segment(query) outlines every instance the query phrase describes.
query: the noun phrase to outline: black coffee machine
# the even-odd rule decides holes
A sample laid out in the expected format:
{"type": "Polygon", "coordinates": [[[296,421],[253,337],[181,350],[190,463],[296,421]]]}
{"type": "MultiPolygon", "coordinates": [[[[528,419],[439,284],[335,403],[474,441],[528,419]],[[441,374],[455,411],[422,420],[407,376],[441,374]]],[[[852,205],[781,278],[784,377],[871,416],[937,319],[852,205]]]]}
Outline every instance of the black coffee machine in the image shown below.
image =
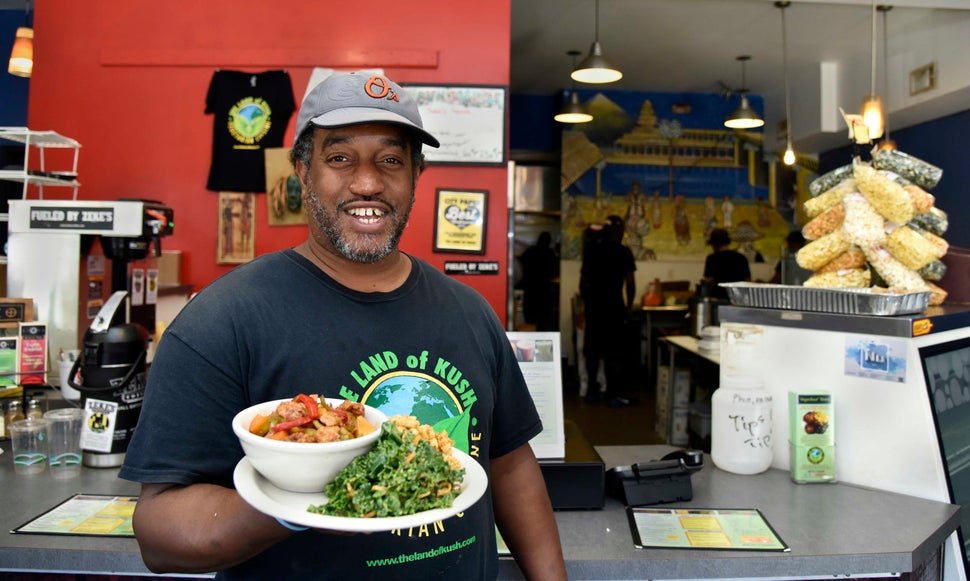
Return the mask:
{"type": "Polygon", "coordinates": [[[128,291],[116,291],[105,304],[85,334],[81,351],[68,376],[68,384],[82,393],[81,406],[85,413],[81,436],[82,462],[89,467],[115,467],[121,465],[139,416],[147,380],[147,357],[149,334],[142,324],[129,322],[128,291]]]}

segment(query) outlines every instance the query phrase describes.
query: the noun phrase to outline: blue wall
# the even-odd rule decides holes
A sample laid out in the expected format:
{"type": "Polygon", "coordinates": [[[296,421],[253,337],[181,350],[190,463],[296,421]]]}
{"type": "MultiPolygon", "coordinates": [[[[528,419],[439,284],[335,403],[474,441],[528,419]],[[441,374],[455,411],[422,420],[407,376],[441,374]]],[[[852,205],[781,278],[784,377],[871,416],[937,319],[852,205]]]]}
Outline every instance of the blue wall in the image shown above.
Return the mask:
{"type": "MultiPolygon", "coordinates": [[[[942,179],[931,192],[936,198],[936,206],[949,215],[949,227],[944,237],[951,245],[970,249],[970,229],[964,227],[970,215],[970,166],[967,159],[970,148],[970,110],[911,127],[891,132],[891,136],[900,150],[943,169],[942,179]]],[[[848,146],[822,153],[819,157],[820,174],[848,163],[852,160],[852,146],[848,146]]]]}
{"type": "Polygon", "coordinates": [[[561,136],[562,126],[552,120],[559,105],[560,99],[559,94],[547,96],[517,95],[513,94],[510,97],[510,150],[524,150],[540,152],[559,152],[561,145],[561,136]]]}
{"type": "Polygon", "coordinates": [[[27,126],[29,79],[7,74],[6,68],[17,28],[25,23],[24,11],[0,10],[0,57],[4,69],[0,73],[0,126],[27,126]]]}

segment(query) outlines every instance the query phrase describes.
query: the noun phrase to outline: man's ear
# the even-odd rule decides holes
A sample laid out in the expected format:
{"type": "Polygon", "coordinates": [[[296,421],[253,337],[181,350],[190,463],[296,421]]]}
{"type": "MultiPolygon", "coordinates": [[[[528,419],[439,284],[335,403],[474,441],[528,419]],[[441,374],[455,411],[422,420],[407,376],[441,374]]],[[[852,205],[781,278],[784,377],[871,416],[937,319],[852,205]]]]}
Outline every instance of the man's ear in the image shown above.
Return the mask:
{"type": "Polygon", "coordinates": [[[303,194],[305,194],[307,189],[307,175],[308,169],[301,160],[296,160],[294,164],[294,168],[295,174],[299,180],[303,194]]]}
{"type": "Polygon", "coordinates": [[[420,162],[415,165],[414,170],[413,182],[416,186],[418,180],[423,173],[427,167],[427,163],[423,155],[420,162]]]}

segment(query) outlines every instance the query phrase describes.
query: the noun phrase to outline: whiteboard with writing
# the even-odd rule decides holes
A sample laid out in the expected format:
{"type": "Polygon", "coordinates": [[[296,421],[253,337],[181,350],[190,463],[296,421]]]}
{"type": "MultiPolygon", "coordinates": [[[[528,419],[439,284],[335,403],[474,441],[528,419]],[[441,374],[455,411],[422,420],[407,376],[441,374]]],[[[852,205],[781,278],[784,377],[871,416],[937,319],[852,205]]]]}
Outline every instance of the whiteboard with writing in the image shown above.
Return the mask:
{"type": "Polygon", "coordinates": [[[417,102],[425,129],[438,139],[441,144],[440,148],[424,147],[425,158],[430,163],[482,165],[504,165],[506,161],[505,149],[506,135],[506,88],[497,86],[446,85],[408,85],[404,87],[417,102]]]}

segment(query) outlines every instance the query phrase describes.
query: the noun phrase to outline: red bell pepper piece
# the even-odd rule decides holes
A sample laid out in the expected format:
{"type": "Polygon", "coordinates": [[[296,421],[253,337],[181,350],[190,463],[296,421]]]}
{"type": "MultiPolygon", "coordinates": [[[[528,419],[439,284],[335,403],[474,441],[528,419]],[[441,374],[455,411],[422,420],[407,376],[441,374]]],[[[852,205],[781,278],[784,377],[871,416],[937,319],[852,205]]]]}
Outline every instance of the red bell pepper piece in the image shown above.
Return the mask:
{"type": "Polygon", "coordinates": [[[313,418],[306,416],[280,423],[272,427],[273,432],[278,432],[305,425],[312,422],[313,418]]]}
{"type": "Polygon", "coordinates": [[[303,404],[307,409],[308,415],[311,419],[315,419],[319,417],[320,413],[315,399],[305,394],[301,393],[296,396],[295,400],[303,404]]]}
{"type": "Polygon", "coordinates": [[[348,413],[343,410],[337,408],[333,408],[331,411],[337,415],[341,418],[342,423],[346,424],[348,420],[348,413]]]}

